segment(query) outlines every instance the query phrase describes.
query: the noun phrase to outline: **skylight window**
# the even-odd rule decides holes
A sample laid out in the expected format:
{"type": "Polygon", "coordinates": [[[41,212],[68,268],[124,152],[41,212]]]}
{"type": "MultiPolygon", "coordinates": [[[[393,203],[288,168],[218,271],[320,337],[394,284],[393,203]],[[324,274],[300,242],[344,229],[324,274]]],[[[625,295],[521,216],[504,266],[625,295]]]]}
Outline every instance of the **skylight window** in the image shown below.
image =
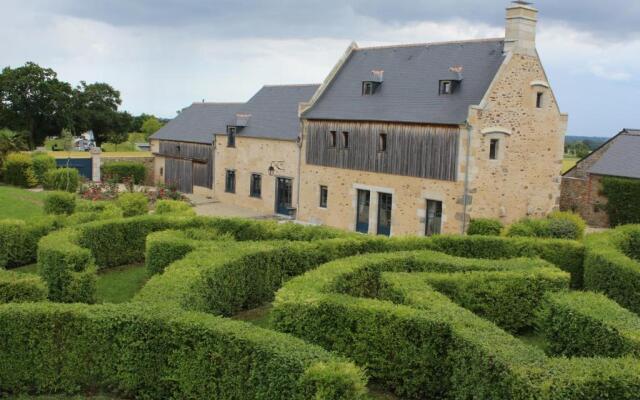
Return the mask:
{"type": "Polygon", "coordinates": [[[450,80],[442,80],[440,81],[439,90],[439,94],[442,95],[449,95],[453,93],[454,87],[454,82],[450,80]]]}

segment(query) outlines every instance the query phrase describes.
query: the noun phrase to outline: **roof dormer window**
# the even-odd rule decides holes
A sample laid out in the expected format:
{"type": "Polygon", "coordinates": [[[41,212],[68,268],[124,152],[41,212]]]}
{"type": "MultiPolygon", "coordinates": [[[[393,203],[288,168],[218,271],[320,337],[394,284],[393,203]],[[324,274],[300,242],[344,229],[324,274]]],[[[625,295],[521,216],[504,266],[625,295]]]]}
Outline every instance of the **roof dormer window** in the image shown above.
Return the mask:
{"type": "Polygon", "coordinates": [[[457,81],[449,80],[441,80],[439,83],[439,94],[442,95],[449,95],[453,94],[454,91],[457,86],[457,81]]]}
{"type": "Polygon", "coordinates": [[[235,147],[235,140],[237,131],[237,127],[235,126],[228,126],[227,129],[227,147],[235,147]]]}
{"type": "Polygon", "coordinates": [[[362,84],[362,94],[363,96],[367,96],[374,95],[380,85],[380,82],[367,81],[363,81],[362,84]]]}

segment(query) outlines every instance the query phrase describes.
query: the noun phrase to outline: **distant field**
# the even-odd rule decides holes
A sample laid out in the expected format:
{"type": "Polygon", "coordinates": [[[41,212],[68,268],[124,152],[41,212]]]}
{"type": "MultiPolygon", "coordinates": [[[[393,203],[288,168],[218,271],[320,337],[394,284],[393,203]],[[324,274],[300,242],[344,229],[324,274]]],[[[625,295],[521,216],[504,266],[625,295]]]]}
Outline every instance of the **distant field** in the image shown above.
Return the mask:
{"type": "Polygon", "coordinates": [[[27,220],[43,215],[43,204],[44,194],[41,192],[33,192],[23,189],[10,186],[0,185],[0,219],[4,219],[9,218],[27,220]]]}
{"type": "Polygon", "coordinates": [[[562,171],[563,173],[567,171],[573,167],[579,159],[578,158],[568,157],[569,158],[564,158],[563,163],[563,167],[562,171]]]}

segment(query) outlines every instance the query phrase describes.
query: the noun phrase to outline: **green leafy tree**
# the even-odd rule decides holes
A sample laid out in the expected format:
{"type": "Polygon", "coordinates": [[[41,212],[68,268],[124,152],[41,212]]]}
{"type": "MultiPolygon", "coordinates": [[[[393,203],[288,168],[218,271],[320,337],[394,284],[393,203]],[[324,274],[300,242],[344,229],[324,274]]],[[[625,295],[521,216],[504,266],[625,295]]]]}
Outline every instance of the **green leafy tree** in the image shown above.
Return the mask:
{"type": "Polygon", "coordinates": [[[163,124],[156,118],[152,116],[148,118],[147,118],[142,125],[141,130],[144,134],[145,136],[145,140],[148,140],[150,136],[162,128],[163,124]]]}
{"type": "Polygon", "coordinates": [[[117,146],[127,141],[128,137],[128,133],[125,131],[112,131],[108,133],[107,133],[106,137],[109,143],[111,143],[115,145],[115,149],[117,150],[117,146]]]}
{"type": "Polygon", "coordinates": [[[73,100],[73,90],[69,84],[57,79],[57,75],[51,68],[43,68],[31,61],[21,67],[15,68],[5,67],[0,75],[0,117],[4,125],[14,130],[28,131],[30,135],[29,140],[32,145],[41,145],[47,136],[54,136],[59,134],[63,128],[70,125],[72,120],[73,100]]]}
{"type": "MultiPolygon", "coordinates": [[[[88,84],[83,81],[74,89],[74,102],[75,110],[73,120],[73,128],[76,135],[84,132],[90,130],[94,132],[95,137],[98,142],[108,140],[109,135],[114,132],[120,133],[129,131],[129,126],[123,126],[123,116],[117,111],[121,103],[120,92],[105,83],[98,83],[88,84]]],[[[127,125],[131,122],[127,120],[127,125]]]]}

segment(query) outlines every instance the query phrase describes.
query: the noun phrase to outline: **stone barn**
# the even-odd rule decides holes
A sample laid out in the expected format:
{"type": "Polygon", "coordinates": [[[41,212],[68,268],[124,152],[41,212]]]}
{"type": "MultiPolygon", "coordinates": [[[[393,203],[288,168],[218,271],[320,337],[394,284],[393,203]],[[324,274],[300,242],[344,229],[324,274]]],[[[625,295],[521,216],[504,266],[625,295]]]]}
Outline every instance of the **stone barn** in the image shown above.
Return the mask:
{"type": "Polygon", "coordinates": [[[614,177],[636,179],[640,180],[640,130],[624,129],[619,133],[583,159],[579,160],[575,166],[564,174],[562,178],[561,195],[561,209],[567,211],[573,211],[578,213],[586,220],[589,225],[596,227],[609,227],[609,217],[606,211],[607,198],[602,192],[602,178],[607,177],[614,177]]]}

